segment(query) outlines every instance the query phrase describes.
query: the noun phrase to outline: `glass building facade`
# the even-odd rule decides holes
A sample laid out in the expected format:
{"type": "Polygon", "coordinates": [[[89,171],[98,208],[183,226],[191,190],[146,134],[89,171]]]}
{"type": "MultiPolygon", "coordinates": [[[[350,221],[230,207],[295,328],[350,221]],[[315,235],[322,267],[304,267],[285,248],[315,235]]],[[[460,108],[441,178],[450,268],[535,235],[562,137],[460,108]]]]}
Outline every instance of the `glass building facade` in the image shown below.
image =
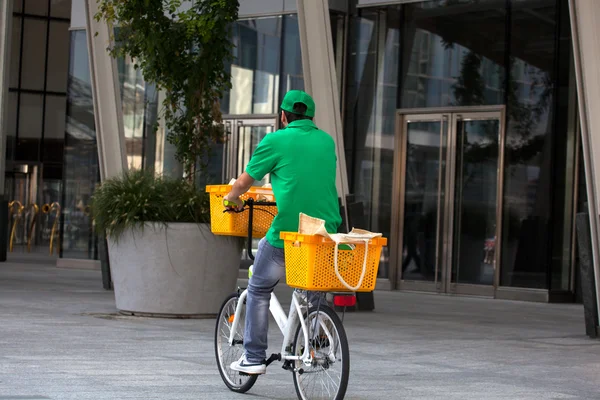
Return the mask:
{"type": "Polygon", "coordinates": [[[380,277],[389,278],[389,268],[397,268],[397,280],[436,281],[435,275],[443,266],[436,243],[444,240],[438,236],[440,212],[439,170],[446,167],[437,156],[453,150],[463,172],[451,178],[451,185],[460,185],[462,198],[455,197],[451,232],[461,240],[453,248],[452,279],[467,284],[483,284],[500,269],[495,286],[568,291],[573,289],[573,229],[577,135],[575,125],[577,117],[568,4],[563,0],[527,1],[470,0],[454,1],[435,1],[358,9],[350,17],[344,133],[349,179],[353,193],[363,202],[370,229],[392,236],[394,203],[403,202],[404,208],[400,214],[403,230],[399,235],[403,244],[397,263],[380,270],[380,277]],[[503,111],[503,121],[465,129],[464,144],[448,148],[439,142],[427,143],[426,136],[439,134],[441,124],[423,123],[405,132],[396,125],[398,110],[449,110],[453,112],[475,107],[496,106],[503,111]],[[490,251],[500,251],[500,265],[491,264],[487,279],[480,266],[490,251]],[[399,140],[406,144],[406,161],[396,170],[394,162],[399,140]],[[394,184],[402,170],[405,174],[402,192],[394,194],[394,184]],[[501,193],[500,201],[496,201],[499,181],[501,193]],[[498,124],[506,128],[498,135],[498,124]],[[493,236],[501,231],[501,241],[493,236]]]}
{"type": "Polygon", "coordinates": [[[41,1],[7,0],[13,2],[12,34],[11,34],[7,121],[6,130],[6,159],[5,196],[12,204],[9,215],[8,237],[15,246],[48,245],[53,232],[58,237],[57,207],[60,203],[62,190],[65,115],[67,100],[67,72],[69,60],[69,28],[71,5],[70,0],[41,1]],[[14,222],[18,222],[15,230],[11,229],[14,222]]]}
{"type": "MultiPolygon", "coordinates": [[[[330,10],[331,33],[343,125],[345,155],[351,202],[360,205],[361,226],[391,239],[382,256],[379,275],[391,288],[410,289],[495,295],[507,289],[570,299],[577,289],[573,215],[583,205],[584,183],[580,159],[578,115],[570,21],[567,0],[460,0],[398,1],[384,7],[351,0],[346,10],[330,10]]],[[[88,203],[100,178],[86,29],[69,28],[71,0],[15,0],[11,59],[6,194],[29,203],[29,184],[19,182],[35,170],[40,183],[37,204],[61,204],[61,257],[98,260],[98,247],[88,203]],[[44,51],[31,51],[32,43],[45,43],[44,51]]],[[[239,174],[262,138],[278,128],[277,110],[285,91],[304,88],[299,22],[295,11],[275,13],[265,10],[256,17],[242,17],[232,28],[235,58],[229,66],[233,85],[220,102],[229,140],[215,150],[207,181],[225,183],[239,174]]],[[[175,177],[183,174],[161,126],[155,131],[161,93],[145,82],[131,59],[117,59],[128,168],[145,168],[175,177]]],[[[40,226],[38,245],[49,238],[40,226]]]]}

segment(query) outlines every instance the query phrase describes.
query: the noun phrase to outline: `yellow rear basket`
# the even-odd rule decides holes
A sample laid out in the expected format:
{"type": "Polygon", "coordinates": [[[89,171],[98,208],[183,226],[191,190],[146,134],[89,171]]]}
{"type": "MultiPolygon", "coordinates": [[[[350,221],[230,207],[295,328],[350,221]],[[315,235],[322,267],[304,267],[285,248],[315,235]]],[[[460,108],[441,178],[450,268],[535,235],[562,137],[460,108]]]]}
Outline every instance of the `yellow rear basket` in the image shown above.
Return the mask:
{"type": "MultiPolygon", "coordinates": [[[[247,237],[248,233],[249,215],[249,210],[239,213],[224,213],[223,197],[231,191],[232,185],[214,185],[206,187],[206,192],[210,193],[211,231],[216,235],[247,237]]],[[[260,206],[260,201],[274,201],[272,189],[259,187],[252,187],[248,192],[241,197],[244,200],[251,198],[255,201],[254,205],[253,220],[253,229],[252,236],[255,238],[261,238],[265,236],[271,225],[274,218],[277,213],[277,208],[274,206],[260,206]]]]}
{"type": "MultiPolygon", "coordinates": [[[[284,241],[286,272],[286,281],[289,286],[300,289],[315,291],[350,291],[339,280],[335,273],[334,262],[335,243],[329,239],[316,235],[307,235],[290,232],[282,232],[280,236],[284,241]]],[[[365,258],[365,244],[356,244],[354,250],[342,250],[342,244],[338,252],[338,266],[340,274],[349,285],[353,287],[358,285],[363,269],[363,265],[365,258]]],[[[387,238],[373,238],[368,246],[366,272],[362,284],[356,291],[361,292],[369,292],[375,289],[377,275],[382,247],[387,245],[387,238]]]]}

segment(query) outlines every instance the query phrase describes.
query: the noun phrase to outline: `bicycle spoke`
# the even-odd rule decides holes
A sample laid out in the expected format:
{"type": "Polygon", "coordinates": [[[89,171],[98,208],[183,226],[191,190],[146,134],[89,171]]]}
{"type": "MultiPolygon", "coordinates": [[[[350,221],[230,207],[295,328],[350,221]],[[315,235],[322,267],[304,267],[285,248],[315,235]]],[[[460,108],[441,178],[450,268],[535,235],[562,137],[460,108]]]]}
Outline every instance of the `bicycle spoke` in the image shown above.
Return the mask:
{"type": "Polygon", "coordinates": [[[215,335],[216,354],[222,378],[230,389],[240,392],[245,392],[253,385],[256,380],[255,376],[240,375],[239,372],[235,371],[230,368],[231,363],[237,361],[243,353],[243,345],[242,347],[245,316],[245,308],[241,309],[240,314],[235,317],[239,320],[236,330],[233,332],[233,322],[230,318],[236,314],[238,299],[233,296],[223,307],[217,320],[217,327],[215,335]],[[229,344],[229,340],[232,335],[235,344],[229,344]]]}
{"type": "MultiPolygon", "coordinates": [[[[336,399],[343,398],[346,388],[349,371],[345,354],[341,350],[341,345],[347,347],[340,339],[340,333],[338,329],[343,329],[339,317],[335,323],[330,315],[335,313],[325,305],[316,309],[316,311],[311,311],[306,325],[309,332],[309,349],[312,359],[312,364],[307,366],[301,361],[297,361],[297,367],[303,369],[303,373],[295,375],[295,382],[299,396],[303,399],[336,399]]],[[[296,339],[296,345],[295,354],[302,355],[303,347],[305,331],[299,329],[296,339]]]]}

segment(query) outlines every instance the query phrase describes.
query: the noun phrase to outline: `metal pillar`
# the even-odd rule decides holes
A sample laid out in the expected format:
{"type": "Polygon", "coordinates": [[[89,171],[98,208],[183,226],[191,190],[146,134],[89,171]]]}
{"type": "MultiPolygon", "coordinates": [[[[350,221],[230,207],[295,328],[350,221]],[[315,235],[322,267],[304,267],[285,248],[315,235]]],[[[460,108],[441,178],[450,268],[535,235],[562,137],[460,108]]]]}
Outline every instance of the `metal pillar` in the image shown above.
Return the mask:
{"type": "MultiPolygon", "coordinates": [[[[111,57],[107,50],[111,42],[112,27],[102,21],[98,22],[94,17],[98,10],[97,0],[86,0],[86,27],[92,91],[100,174],[101,181],[121,175],[128,168],[127,163],[121,99],[116,60],[111,57]]],[[[103,283],[103,287],[109,291],[112,287],[110,268],[110,256],[106,238],[101,236],[99,248],[103,283]]]]}
{"type": "MultiPolygon", "coordinates": [[[[335,139],[338,164],[337,169],[337,184],[338,196],[342,199],[343,209],[347,214],[346,197],[349,193],[343,138],[343,128],[340,111],[340,103],[333,48],[328,0],[297,0],[299,26],[304,82],[306,92],[312,95],[316,103],[317,109],[315,120],[319,127],[330,134],[335,139]]],[[[346,214],[345,221],[349,221],[346,214]]]]}
{"type": "Polygon", "coordinates": [[[117,176],[127,170],[127,164],[121,100],[116,60],[111,57],[107,50],[111,42],[111,37],[110,33],[112,29],[103,21],[98,22],[93,18],[98,11],[98,5],[96,0],[86,0],[86,26],[94,108],[99,163],[101,180],[117,176]]]}

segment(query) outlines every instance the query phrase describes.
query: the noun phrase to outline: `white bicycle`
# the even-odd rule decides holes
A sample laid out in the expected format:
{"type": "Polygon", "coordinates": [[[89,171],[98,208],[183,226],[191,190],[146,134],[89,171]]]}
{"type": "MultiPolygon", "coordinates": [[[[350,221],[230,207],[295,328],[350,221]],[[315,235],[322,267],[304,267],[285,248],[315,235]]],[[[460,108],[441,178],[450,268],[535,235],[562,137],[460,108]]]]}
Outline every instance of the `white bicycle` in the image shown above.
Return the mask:
{"type": "MultiPolygon", "coordinates": [[[[293,372],[293,380],[298,398],[302,400],[324,399],[339,400],[344,398],[348,384],[350,365],[348,340],[340,316],[326,303],[324,295],[309,296],[311,300],[318,304],[311,304],[306,291],[295,289],[292,294],[292,300],[287,317],[275,294],[271,293],[270,312],[284,337],[280,353],[271,355],[266,362],[267,367],[274,361],[283,361],[283,369],[293,372]]],[[[258,376],[241,373],[230,368],[231,363],[238,360],[243,353],[247,290],[239,290],[224,301],[218,314],[215,333],[215,354],[220,375],[228,388],[234,392],[245,393],[254,386],[258,376]]],[[[352,293],[334,294],[333,302],[337,306],[354,306],[356,299],[352,293]]],[[[252,258],[251,240],[248,240],[248,254],[252,258]]],[[[252,204],[250,203],[250,215],[252,215],[252,204]]],[[[251,216],[248,226],[252,226],[251,216]]]]}
{"type": "MultiPolygon", "coordinates": [[[[315,305],[310,304],[305,291],[293,290],[291,304],[287,318],[276,296],[272,292],[270,303],[270,311],[284,337],[280,353],[271,355],[266,362],[268,367],[273,361],[283,361],[283,368],[293,373],[294,384],[298,398],[303,400],[322,399],[340,400],[344,398],[348,382],[350,365],[348,341],[341,320],[335,311],[321,300],[315,305]]],[[[247,392],[256,382],[258,375],[248,375],[230,369],[231,363],[238,360],[244,352],[243,348],[245,317],[245,305],[247,290],[230,295],[224,302],[218,315],[215,336],[215,351],[220,374],[228,388],[239,393],[247,392]]],[[[349,299],[352,295],[340,295],[349,299]]]]}

